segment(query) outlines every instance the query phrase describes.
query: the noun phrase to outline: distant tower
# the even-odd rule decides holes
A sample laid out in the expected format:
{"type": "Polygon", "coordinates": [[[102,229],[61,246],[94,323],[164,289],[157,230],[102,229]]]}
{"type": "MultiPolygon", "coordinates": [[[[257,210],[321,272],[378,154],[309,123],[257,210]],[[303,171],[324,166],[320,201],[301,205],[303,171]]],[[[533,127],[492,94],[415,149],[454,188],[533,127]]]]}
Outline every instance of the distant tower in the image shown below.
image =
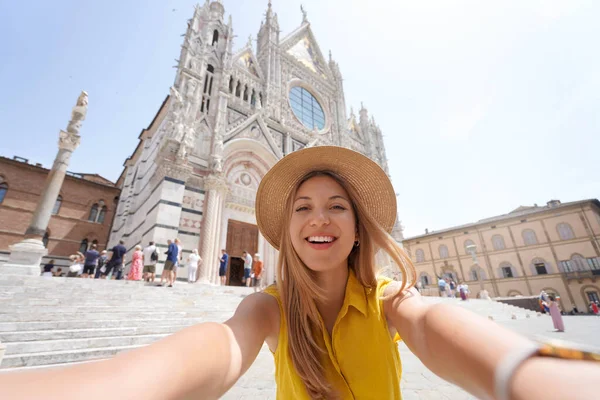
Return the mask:
{"type": "Polygon", "coordinates": [[[264,105],[267,109],[269,114],[276,120],[280,120],[281,116],[281,71],[280,36],[280,31],[277,14],[273,13],[271,1],[269,1],[267,11],[265,15],[265,21],[261,23],[257,38],[257,56],[260,67],[264,75],[264,80],[266,96],[266,104],[264,105]]]}

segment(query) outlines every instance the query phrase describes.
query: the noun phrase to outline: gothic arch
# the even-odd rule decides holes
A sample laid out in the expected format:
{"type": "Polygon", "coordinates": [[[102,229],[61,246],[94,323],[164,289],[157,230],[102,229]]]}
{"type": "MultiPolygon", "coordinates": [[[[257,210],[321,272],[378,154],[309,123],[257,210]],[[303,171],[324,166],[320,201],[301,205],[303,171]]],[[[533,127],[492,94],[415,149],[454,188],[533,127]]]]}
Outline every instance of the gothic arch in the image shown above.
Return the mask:
{"type": "Polygon", "coordinates": [[[580,293],[584,301],[584,304],[589,304],[589,300],[587,298],[586,294],[586,290],[593,289],[599,294],[600,294],[600,289],[598,286],[590,284],[581,286],[580,293]]]}

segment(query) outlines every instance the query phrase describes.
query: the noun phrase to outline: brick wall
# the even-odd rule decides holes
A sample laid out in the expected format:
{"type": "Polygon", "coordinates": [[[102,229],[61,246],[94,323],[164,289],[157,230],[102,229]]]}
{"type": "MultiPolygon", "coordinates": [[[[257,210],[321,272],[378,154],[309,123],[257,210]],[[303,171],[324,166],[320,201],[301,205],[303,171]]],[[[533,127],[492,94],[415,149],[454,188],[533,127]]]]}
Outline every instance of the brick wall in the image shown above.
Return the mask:
{"type": "MultiPolygon", "coordinates": [[[[49,255],[58,256],[66,256],[77,252],[84,237],[91,243],[97,239],[100,249],[105,249],[116,205],[114,199],[120,195],[120,190],[113,186],[99,183],[84,179],[67,176],[60,191],[62,198],[62,204],[57,214],[52,216],[48,227],[49,237],[48,249],[49,255]],[[89,222],[88,218],[92,205],[104,201],[107,211],[103,223],[89,222]]],[[[28,226],[44,186],[48,173],[47,169],[22,162],[0,157],[0,180],[9,186],[4,200],[0,205],[0,251],[8,251],[8,247],[24,238],[24,233],[28,226]]]]}

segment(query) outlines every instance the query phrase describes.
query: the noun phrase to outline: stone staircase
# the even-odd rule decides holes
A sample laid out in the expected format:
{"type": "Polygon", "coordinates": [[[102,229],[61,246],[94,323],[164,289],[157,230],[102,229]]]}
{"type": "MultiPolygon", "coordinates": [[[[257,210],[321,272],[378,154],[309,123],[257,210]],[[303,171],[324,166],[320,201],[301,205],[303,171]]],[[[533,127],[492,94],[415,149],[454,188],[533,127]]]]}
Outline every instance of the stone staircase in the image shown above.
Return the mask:
{"type": "MultiPolygon", "coordinates": [[[[140,282],[93,280],[70,278],[57,278],[23,277],[4,275],[0,277],[0,342],[7,347],[0,366],[0,372],[47,367],[107,358],[120,352],[146,345],[193,324],[209,321],[221,322],[230,317],[243,297],[251,293],[252,289],[240,287],[223,287],[177,282],[173,288],[149,286],[140,282]]],[[[528,318],[536,313],[505,304],[484,300],[470,300],[462,303],[459,299],[435,298],[427,297],[425,301],[451,303],[497,321],[528,318]]]]}

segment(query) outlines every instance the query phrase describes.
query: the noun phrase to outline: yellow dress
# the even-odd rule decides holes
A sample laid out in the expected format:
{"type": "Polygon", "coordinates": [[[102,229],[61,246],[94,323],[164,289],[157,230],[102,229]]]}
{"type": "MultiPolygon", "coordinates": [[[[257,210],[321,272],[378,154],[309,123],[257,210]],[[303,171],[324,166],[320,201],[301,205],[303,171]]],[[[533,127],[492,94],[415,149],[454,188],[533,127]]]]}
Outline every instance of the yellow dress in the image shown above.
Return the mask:
{"type": "MultiPolygon", "coordinates": [[[[402,370],[397,344],[401,337],[391,338],[380,297],[385,286],[392,281],[388,279],[379,279],[376,290],[364,288],[351,270],[347,282],[344,302],[332,331],[332,339],[324,328],[322,337],[317,338],[320,345],[327,350],[328,356],[323,357],[327,380],[333,384],[342,399],[401,399],[400,382],[402,370]]],[[[280,308],[280,326],[277,349],[274,354],[275,368],[275,378],[277,386],[277,399],[310,399],[304,385],[296,372],[288,352],[288,332],[281,301],[277,288],[273,284],[263,292],[276,298],[280,308]]]]}

